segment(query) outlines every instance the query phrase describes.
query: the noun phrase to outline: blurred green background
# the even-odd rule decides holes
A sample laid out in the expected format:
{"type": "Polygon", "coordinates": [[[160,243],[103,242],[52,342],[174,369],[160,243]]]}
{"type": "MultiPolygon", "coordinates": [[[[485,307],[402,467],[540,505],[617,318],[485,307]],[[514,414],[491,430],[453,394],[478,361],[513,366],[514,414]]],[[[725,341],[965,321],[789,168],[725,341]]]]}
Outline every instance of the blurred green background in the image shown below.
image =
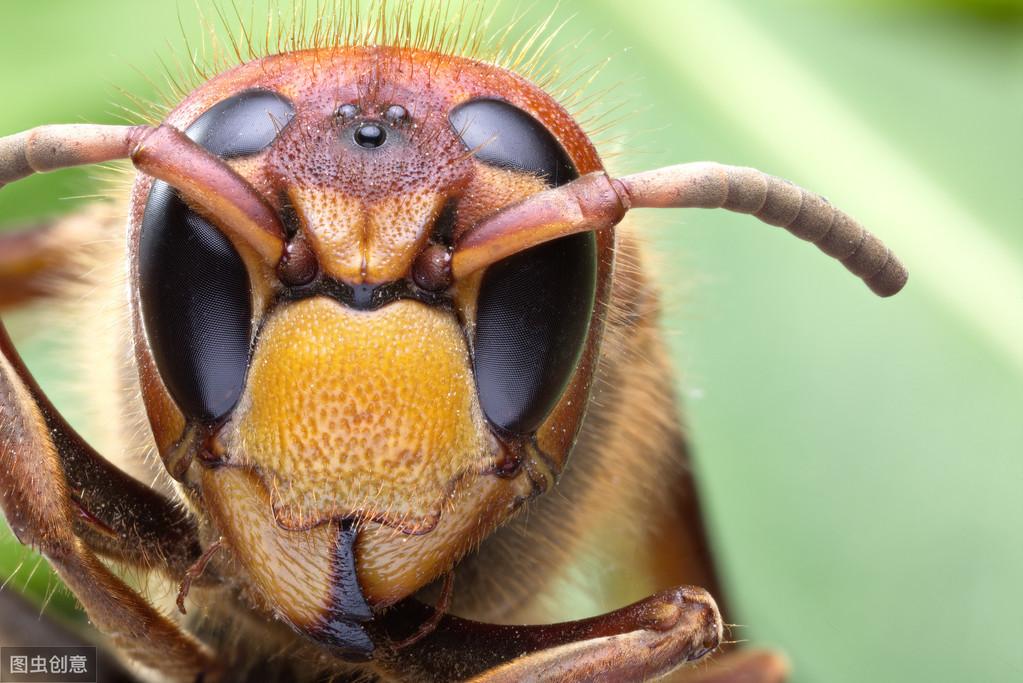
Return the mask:
{"type": "MultiPolygon", "coordinates": [[[[584,66],[612,58],[591,89],[614,88],[595,103],[617,122],[601,136],[613,170],[623,173],[698,158],[754,166],[822,192],[884,238],[911,268],[910,284],[902,295],[882,301],[811,247],[745,217],[718,212],[660,212],[641,219],[656,248],[670,338],[713,529],[734,605],[738,637],[783,649],[793,660],[797,681],[1002,681],[1023,679],[1023,456],[1023,5],[1015,0],[956,1],[638,0],[561,0],[555,20],[571,19],[554,44],[573,46],[558,57],[584,66]]],[[[131,105],[119,89],[148,98],[163,79],[161,59],[184,53],[181,24],[194,39],[198,30],[193,2],[69,1],[0,3],[2,86],[0,135],[51,122],[118,122],[116,104],[131,105]]],[[[74,170],[19,183],[0,192],[0,215],[6,224],[71,209],[96,188],[96,170],[74,170]]],[[[83,419],[55,335],[39,329],[31,313],[12,318],[29,361],[73,421],[83,419]]],[[[33,558],[8,539],[0,550],[0,568],[15,589],[47,594],[52,581],[33,558]]],[[[535,20],[552,10],[542,1],[527,11],[535,20]]],[[[508,1],[498,12],[498,25],[515,10],[508,1]]]]}

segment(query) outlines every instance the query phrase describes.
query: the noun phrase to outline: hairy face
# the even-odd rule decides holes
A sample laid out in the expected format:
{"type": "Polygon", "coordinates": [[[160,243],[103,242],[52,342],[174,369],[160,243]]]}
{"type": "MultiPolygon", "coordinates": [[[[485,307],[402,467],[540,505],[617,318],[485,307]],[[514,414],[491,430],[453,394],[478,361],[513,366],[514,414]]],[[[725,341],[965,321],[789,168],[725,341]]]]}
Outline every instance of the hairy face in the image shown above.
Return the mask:
{"type": "Polygon", "coordinates": [[[613,235],[576,234],[527,250],[459,281],[435,281],[421,274],[478,222],[517,201],[602,168],[591,143],[564,110],[535,86],[505,70],[459,58],[405,49],[367,47],[302,51],[258,60],[219,75],[192,93],[165,120],[234,168],[274,209],[288,232],[284,259],[275,269],[217,229],[218,217],[192,207],[168,185],[141,177],[134,188],[132,217],[133,304],[144,397],[161,453],[179,475],[183,491],[214,534],[229,540],[253,598],[319,640],[347,642],[336,630],[360,619],[365,606],[390,605],[440,576],[531,496],[544,491],[562,467],[582,419],[603,322],[601,315],[613,263],[613,235]]]}

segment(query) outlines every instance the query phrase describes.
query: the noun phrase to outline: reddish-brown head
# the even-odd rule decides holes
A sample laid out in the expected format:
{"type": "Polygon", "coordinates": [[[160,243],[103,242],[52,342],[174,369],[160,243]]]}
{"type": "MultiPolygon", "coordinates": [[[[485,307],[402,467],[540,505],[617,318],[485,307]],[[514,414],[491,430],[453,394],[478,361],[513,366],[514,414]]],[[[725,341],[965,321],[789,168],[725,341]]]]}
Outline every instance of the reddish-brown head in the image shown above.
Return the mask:
{"type": "Polygon", "coordinates": [[[526,197],[603,168],[591,143],[565,110],[534,85],[505,70],[473,61],[408,48],[354,47],[301,51],[261,59],[226,72],[194,91],[165,121],[228,163],[277,215],[284,232],[255,244],[222,227],[225,218],[186,203],[170,186],[140,174],[133,193],[131,242],[134,318],[143,394],[161,453],[189,499],[233,551],[252,597],[312,637],[360,651],[355,622],[369,617],[368,609],[401,600],[445,572],[529,497],[546,489],[561,469],[582,419],[604,321],[601,316],[613,265],[613,232],[575,234],[523,252],[455,280],[450,267],[451,246],[482,220],[526,197]],[[345,578],[354,563],[357,586],[345,578]]]}

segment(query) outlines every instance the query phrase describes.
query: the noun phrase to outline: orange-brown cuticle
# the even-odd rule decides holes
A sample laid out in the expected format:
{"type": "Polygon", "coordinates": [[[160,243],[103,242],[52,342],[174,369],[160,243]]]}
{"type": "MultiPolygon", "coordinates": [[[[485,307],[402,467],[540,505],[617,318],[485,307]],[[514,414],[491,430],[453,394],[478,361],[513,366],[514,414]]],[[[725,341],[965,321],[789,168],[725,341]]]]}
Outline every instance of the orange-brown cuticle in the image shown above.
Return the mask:
{"type": "Polygon", "coordinates": [[[277,269],[281,283],[289,287],[297,287],[307,285],[314,281],[319,273],[319,266],[315,255],[304,238],[299,236],[289,242],[277,269]]]}
{"type": "Polygon", "coordinates": [[[412,274],[413,279],[417,286],[428,291],[441,291],[447,289],[453,282],[451,263],[452,257],[449,249],[440,245],[430,245],[418,256],[413,265],[412,274]]]}
{"type": "MultiPolygon", "coordinates": [[[[314,633],[335,606],[337,524],[339,519],[361,519],[353,550],[359,585],[369,605],[377,609],[399,602],[448,570],[523,503],[552,483],[577,434],[595,368],[614,261],[614,232],[597,233],[597,302],[581,359],[560,400],[535,432],[535,446],[549,457],[538,465],[530,450],[505,454],[479,403],[471,354],[471,329],[482,271],[453,283],[449,248],[478,222],[548,187],[541,177],[484,163],[468,150],[449,122],[448,111],[474,99],[500,97],[537,120],[555,136],[581,177],[603,170],[589,138],[556,102],[523,79],[491,65],[414,50],[374,47],[302,51],[261,59],[218,76],[189,96],[165,123],[182,130],[216,103],[253,86],[277,93],[294,104],[295,118],[265,151],[231,167],[268,200],[266,208],[278,216],[281,251],[265,248],[282,292],[267,292],[242,396],[212,442],[195,449],[203,504],[238,562],[242,581],[303,633],[314,633]],[[401,291],[383,305],[361,308],[335,295],[343,286],[362,292],[401,291]],[[386,131],[383,145],[361,148],[351,136],[368,122],[386,131]],[[453,311],[446,291],[458,302],[453,311]]],[[[170,453],[186,427],[186,419],[168,393],[145,340],[137,287],[132,298],[141,384],[160,453],[170,453]]],[[[621,188],[604,182],[579,199],[582,210],[597,222],[608,192],[622,205],[621,188]]],[[[137,258],[141,222],[151,182],[142,177],[133,194],[132,249],[137,258]]]]}
{"type": "Polygon", "coordinates": [[[503,456],[495,465],[493,472],[497,477],[508,478],[518,475],[522,467],[523,457],[520,449],[511,450],[506,448],[503,452],[503,456]]]}
{"type": "Polygon", "coordinates": [[[219,437],[221,426],[217,426],[209,429],[203,438],[200,446],[197,450],[197,454],[200,460],[207,465],[213,466],[222,464],[229,458],[229,454],[222,441],[219,437]]]}

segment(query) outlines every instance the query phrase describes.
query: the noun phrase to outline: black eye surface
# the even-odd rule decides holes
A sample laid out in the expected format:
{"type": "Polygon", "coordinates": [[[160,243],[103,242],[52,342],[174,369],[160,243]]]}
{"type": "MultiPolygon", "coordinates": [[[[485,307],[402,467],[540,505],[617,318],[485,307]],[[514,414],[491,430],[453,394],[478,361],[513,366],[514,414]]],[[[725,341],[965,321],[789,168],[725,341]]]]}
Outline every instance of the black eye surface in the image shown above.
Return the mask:
{"type": "Polygon", "coordinates": [[[543,176],[551,186],[560,186],[578,177],[577,171],[563,148],[556,139],[541,123],[525,112],[507,102],[497,99],[483,98],[464,103],[453,109],[449,116],[450,125],[468,149],[475,150],[476,157],[483,162],[495,166],[533,173],[543,176]]]}
{"type": "MultiPolygon", "coordinates": [[[[142,220],[139,250],[140,293],[143,322],[160,374],[175,402],[189,418],[211,422],[222,418],[236,405],[243,389],[248,365],[251,312],[250,282],[244,265],[232,244],[220,231],[189,208],[173,188],[159,180],[152,185],[142,220]]],[[[267,147],[295,114],[289,102],[278,95],[266,91],[250,90],[226,99],[205,112],[184,132],[199,144],[221,157],[229,158],[258,153],[267,147]]]]}
{"type": "Polygon", "coordinates": [[[164,382],[177,404],[188,417],[205,421],[215,421],[228,413],[240,398],[248,363],[251,310],[250,284],[246,270],[235,249],[222,233],[190,209],[168,184],[158,181],[153,184],[144,214],[139,249],[140,287],[143,320],[152,351],[164,382]]]}
{"type": "MultiPolygon", "coordinates": [[[[573,374],[588,333],[595,301],[597,264],[595,236],[589,233],[564,237],[515,255],[490,267],[484,275],[478,299],[474,356],[474,367],[481,406],[489,421],[507,432],[523,435],[535,432],[556,405],[573,374]]],[[[558,141],[539,121],[505,101],[484,98],[464,103],[452,111],[448,120],[465,145],[484,163],[537,174],[556,187],[578,178],[578,173],[558,141]]]]}
{"type": "Polygon", "coordinates": [[[384,129],[376,124],[366,123],[359,127],[354,133],[354,139],[360,147],[371,149],[382,146],[386,140],[386,133],[384,129]]]}
{"type": "Polygon", "coordinates": [[[478,301],[474,365],[481,406],[488,419],[503,430],[518,434],[530,434],[537,429],[559,400],[576,366],[588,332],[594,304],[596,280],[596,244],[594,235],[587,233],[561,238],[513,256],[489,268],[484,277],[478,301]]]}
{"type": "Polygon", "coordinates": [[[194,141],[221,158],[229,159],[259,153],[271,144],[280,132],[294,117],[294,110],[290,102],[278,94],[269,91],[254,89],[244,91],[219,102],[201,115],[185,132],[194,141]]]}

